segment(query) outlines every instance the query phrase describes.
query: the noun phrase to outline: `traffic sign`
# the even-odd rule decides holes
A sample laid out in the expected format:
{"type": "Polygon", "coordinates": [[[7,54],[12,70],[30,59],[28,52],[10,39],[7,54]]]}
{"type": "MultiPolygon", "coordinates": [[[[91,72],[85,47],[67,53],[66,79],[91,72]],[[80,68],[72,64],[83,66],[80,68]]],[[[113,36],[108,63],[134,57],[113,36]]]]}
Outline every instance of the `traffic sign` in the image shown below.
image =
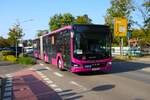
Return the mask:
{"type": "Polygon", "coordinates": [[[114,21],[114,36],[118,37],[122,37],[126,36],[127,32],[127,19],[125,18],[117,17],[119,18],[115,18],[114,21]]]}

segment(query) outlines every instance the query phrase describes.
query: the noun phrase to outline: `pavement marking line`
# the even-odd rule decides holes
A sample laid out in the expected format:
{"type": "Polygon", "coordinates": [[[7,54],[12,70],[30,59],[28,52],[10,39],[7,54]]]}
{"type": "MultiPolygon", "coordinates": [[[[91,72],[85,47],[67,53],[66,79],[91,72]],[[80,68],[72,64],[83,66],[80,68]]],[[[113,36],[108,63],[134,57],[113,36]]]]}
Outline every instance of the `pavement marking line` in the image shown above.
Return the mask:
{"type": "Polygon", "coordinates": [[[39,64],[42,66],[45,64],[41,63],[39,64]]]}
{"type": "Polygon", "coordinates": [[[11,87],[12,85],[12,83],[9,83],[4,86],[6,87],[11,87]]]}
{"type": "Polygon", "coordinates": [[[50,84],[54,82],[50,80],[46,80],[47,83],[50,84]]]}
{"type": "Polygon", "coordinates": [[[54,72],[54,76],[55,75],[59,77],[63,77],[63,75],[57,72],[54,72]]]}
{"type": "Polygon", "coordinates": [[[4,75],[9,78],[12,78],[12,76],[13,75],[9,74],[4,75]]]}
{"type": "Polygon", "coordinates": [[[12,87],[7,87],[6,86],[5,91],[11,91],[12,89],[12,87]]]}
{"type": "Polygon", "coordinates": [[[141,69],[144,71],[150,72],[150,67],[146,68],[141,69]]]}
{"type": "Polygon", "coordinates": [[[50,84],[49,86],[53,88],[58,87],[56,84],[50,84]]]}
{"type": "Polygon", "coordinates": [[[62,90],[61,88],[57,88],[55,89],[54,90],[54,91],[59,92],[63,91],[62,90]]]}
{"type": "Polygon", "coordinates": [[[4,92],[4,98],[7,97],[11,97],[12,95],[12,93],[10,92],[4,92]]]}
{"type": "Polygon", "coordinates": [[[3,98],[3,100],[12,100],[12,98],[10,97],[6,97],[8,98],[3,98]]]}
{"type": "Polygon", "coordinates": [[[51,70],[49,67],[45,67],[46,69],[51,70]]]}
{"type": "Polygon", "coordinates": [[[38,71],[36,71],[38,74],[42,76],[44,74],[42,72],[38,71]]]}
{"type": "Polygon", "coordinates": [[[12,83],[12,80],[6,80],[6,84],[11,83],[12,83]]]}
{"type": "Polygon", "coordinates": [[[87,90],[88,89],[74,81],[70,81],[70,84],[72,84],[77,86],[83,89],[83,90],[87,90]]]}
{"type": "Polygon", "coordinates": [[[47,78],[42,79],[45,81],[49,81],[49,78],[45,77],[47,78]]]}

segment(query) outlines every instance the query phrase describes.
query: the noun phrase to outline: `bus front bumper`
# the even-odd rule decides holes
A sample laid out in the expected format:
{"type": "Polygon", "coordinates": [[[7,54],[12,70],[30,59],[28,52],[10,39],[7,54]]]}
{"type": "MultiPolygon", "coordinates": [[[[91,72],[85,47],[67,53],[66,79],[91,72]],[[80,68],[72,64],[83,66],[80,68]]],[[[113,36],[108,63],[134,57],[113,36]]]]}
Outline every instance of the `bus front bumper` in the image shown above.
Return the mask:
{"type": "Polygon", "coordinates": [[[110,71],[112,68],[112,66],[107,66],[103,67],[91,68],[77,67],[73,67],[71,68],[71,72],[75,72],[73,73],[80,72],[86,72],[99,71],[110,71]]]}

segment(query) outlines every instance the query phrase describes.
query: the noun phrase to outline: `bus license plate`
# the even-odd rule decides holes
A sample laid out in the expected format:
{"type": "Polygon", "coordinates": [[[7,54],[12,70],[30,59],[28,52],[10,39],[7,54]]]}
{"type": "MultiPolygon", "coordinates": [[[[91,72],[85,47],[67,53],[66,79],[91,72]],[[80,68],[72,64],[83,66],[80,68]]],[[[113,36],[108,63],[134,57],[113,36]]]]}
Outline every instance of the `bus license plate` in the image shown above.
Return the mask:
{"type": "Polygon", "coordinates": [[[101,69],[100,68],[92,68],[92,71],[96,71],[101,69]]]}

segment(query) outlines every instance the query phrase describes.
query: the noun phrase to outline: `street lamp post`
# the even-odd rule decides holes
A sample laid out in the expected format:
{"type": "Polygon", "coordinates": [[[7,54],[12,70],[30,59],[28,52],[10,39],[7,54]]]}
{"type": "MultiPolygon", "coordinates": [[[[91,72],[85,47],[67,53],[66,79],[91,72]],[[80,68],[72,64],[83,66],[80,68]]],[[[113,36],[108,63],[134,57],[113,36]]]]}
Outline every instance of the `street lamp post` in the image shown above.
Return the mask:
{"type": "MultiPolygon", "coordinates": [[[[21,42],[22,49],[22,53],[24,53],[23,38],[21,37],[19,42],[21,42]]],[[[30,22],[28,21],[33,21],[33,19],[27,19],[29,20],[25,20],[21,22],[21,23],[30,22]]],[[[17,19],[16,22],[17,20],[17,25],[20,26],[20,21],[17,19]]],[[[16,43],[16,56],[17,54],[17,42],[16,43]]],[[[26,35],[24,34],[24,32],[22,36],[26,35]]],[[[17,38],[15,39],[17,40],[17,38]]]]}

